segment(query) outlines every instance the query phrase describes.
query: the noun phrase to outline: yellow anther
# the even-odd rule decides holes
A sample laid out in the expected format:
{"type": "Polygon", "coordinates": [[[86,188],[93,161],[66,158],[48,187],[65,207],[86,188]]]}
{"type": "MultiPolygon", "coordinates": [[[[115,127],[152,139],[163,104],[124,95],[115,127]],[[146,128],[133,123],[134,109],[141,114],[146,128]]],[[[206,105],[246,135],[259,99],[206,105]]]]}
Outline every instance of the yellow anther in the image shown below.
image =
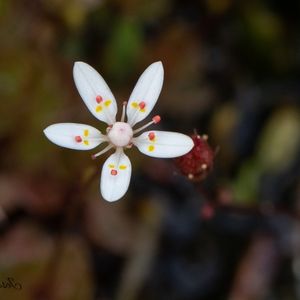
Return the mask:
{"type": "Polygon", "coordinates": [[[108,107],[111,105],[112,101],[110,100],[106,100],[104,103],[105,106],[108,107]]]}
{"type": "Polygon", "coordinates": [[[112,169],[116,167],[115,166],[114,164],[109,164],[108,167],[112,169]]]}
{"type": "Polygon", "coordinates": [[[144,112],[143,113],[145,112],[145,108],[141,109],[140,108],[140,112],[144,112]]]}
{"type": "Polygon", "coordinates": [[[84,144],[88,146],[89,145],[89,141],[87,140],[82,141],[84,142],[84,144]]]}
{"type": "Polygon", "coordinates": [[[98,106],[97,105],[95,109],[96,111],[97,112],[101,112],[103,108],[101,107],[103,106],[99,105],[98,106]]]}
{"type": "Polygon", "coordinates": [[[148,150],[150,152],[154,151],[155,147],[153,145],[149,145],[148,150]]]}
{"type": "Polygon", "coordinates": [[[120,170],[124,170],[128,167],[125,165],[120,165],[119,168],[120,170]]]}
{"type": "Polygon", "coordinates": [[[84,135],[86,138],[89,134],[89,131],[90,130],[86,129],[84,131],[84,135]]]}
{"type": "Polygon", "coordinates": [[[131,106],[136,109],[137,108],[139,107],[137,102],[133,102],[132,101],[131,106]]]}

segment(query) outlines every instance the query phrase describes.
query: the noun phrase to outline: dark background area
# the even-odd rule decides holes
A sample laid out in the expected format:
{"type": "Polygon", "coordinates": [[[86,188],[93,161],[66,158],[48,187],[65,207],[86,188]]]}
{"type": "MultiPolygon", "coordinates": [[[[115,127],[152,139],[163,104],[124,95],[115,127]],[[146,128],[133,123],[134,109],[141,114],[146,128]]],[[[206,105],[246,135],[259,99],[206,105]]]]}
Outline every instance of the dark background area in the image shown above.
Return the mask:
{"type": "Polygon", "coordinates": [[[188,1],[154,0],[150,1],[124,0],[101,1],[91,0],[1,0],[0,5],[0,224],[0,299],[24,299],[63,300],[67,299],[128,300],[140,299],[147,300],[287,300],[300,299],[300,133],[299,86],[300,64],[300,3],[296,1],[255,0],[251,1],[218,0],[188,1]],[[163,62],[165,73],[163,90],[153,113],[161,115],[162,121],[157,128],[192,135],[196,129],[199,135],[207,134],[209,144],[216,153],[211,171],[199,180],[191,180],[183,174],[174,161],[147,157],[135,150],[127,151],[133,166],[131,183],[126,196],[115,203],[104,202],[99,191],[99,178],[106,155],[95,161],[90,160],[90,153],[59,148],[47,141],[42,130],[52,123],[65,122],[85,123],[105,131],[105,126],[89,113],[76,90],[71,74],[74,61],[85,61],[101,73],[120,104],[128,98],[138,77],[149,64],[159,60],[163,62]],[[22,284],[22,290],[4,287],[9,277],[22,284]]]}

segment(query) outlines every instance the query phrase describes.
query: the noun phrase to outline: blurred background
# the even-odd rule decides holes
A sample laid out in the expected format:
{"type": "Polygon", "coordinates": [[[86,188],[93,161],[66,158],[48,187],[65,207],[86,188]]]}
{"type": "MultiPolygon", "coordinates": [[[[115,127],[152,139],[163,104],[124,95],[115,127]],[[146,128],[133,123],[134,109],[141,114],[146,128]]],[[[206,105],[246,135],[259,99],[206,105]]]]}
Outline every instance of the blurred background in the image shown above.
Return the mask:
{"type": "Polygon", "coordinates": [[[282,300],[300,299],[300,110],[300,2],[291,0],[205,0],[201,1],[141,0],[0,0],[0,115],[0,299],[69,300],[140,300],[282,300]],[[120,104],[128,98],[140,74],[152,62],[162,60],[165,70],[165,80],[160,98],[153,112],[162,116],[162,121],[156,128],[193,135],[197,145],[188,155],[178,160],[157,159],[144,156],[136,150],[127,151],[134,167],[131,182],[127,195],[117,203],[106,203],[98,192],[101,167],[108,154],[95,161],[89,157],[94,152],[74,151],[58,147],[47,140],[42,130],[52,123],[69,122],[86,123],[105,131],[105,126],[89,113],[76,90],[72,76],[73,63],[79,60],[89,63],[103,75],[120,104]]]}

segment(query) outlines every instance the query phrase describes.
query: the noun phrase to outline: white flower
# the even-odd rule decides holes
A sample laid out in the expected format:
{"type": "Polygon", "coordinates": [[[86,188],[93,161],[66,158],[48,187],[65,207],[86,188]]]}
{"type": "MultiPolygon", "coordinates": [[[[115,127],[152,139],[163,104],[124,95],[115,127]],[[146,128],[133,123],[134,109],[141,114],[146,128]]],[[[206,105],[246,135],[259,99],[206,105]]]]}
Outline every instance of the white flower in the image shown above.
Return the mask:
{"type": "Polygon", "coordinates": [[[89,150],[94,148],[102,143],[108,143],[107,147],[98,153],[92,156],[94,158],[113,148],[117,150],[105,161],[102,171],[100,187],[103,198],[111,202],[120,199],[127,191],[131,176],[131,163],[128,157],[124,153],[124,148],[130,148],[133,144],[138,148],[140,152],[153,157],[168,158],[182,156],[191,150],[194,144],[191,138],[180,133],[160,131],[147,131],[136,137],[133,136],[153,123],[157,123],[161,120],[159,116],[155,116],[152,121],[138,129],[132,129],[136,124],[146,118],[153,108],[159,96],[162,87],[163,79],[163,67],[161,62],[156,62],[150,65],[144,72],[139,79],[129,99],[128,104],[123,102],[123,109],[120,122],[116,122],[117,107],[116,100],[103,78],[92,67],[85,63],[81,62],[75,62],[73,70],[73,74],[76,86],[83,100],[92,114],[98,119],[108,124],[106,136],[97,129],[88,125],[72,123],[66,123],[54,124],[46,128],[44,132],[47,138],[54,143],[60,146],[77,150],[89,150]],[[127,122],[125,122],[125,110],[126,108],[127,122]]]}

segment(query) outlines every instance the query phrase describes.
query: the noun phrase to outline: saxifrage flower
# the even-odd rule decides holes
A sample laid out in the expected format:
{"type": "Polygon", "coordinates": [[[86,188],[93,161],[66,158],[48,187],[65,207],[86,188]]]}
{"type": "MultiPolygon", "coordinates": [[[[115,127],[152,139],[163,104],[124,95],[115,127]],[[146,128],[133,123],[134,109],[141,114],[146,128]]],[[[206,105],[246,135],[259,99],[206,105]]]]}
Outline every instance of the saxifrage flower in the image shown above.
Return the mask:
{"type": "Polygon", "coordinates": [[[87,64],[83,62],[75,62],[73,70],[73,74],[75,83],[80,95],[90,111],[96,118],[108,124],[105,135],[95,128],[85,124],[69,123],[52,124],[43,131],[49,140],[58,145],[64,147],[77,150],[89,150],[94,148],[103,143],[109,143],[106,147],[92,156],[94,158],[104,153],[112,148],[115,148],[115,153],[109,156],[103,165],[100,185],[101,193],[104,199],[111,202],[120,199],[126,192],[128,188],[131,176],[131,163],[123,149],[130,148],[134,145],[143,153],[149,156],[163,158],[168,158],[177,157],[183,155],[191,150],[194,144],[192,139],[186,135],[174,132],[158,131],[147,131],[136,137],[133,136],[153,123],[157,123],[161,120],[159,116],[153,117],[151,122],[137,129],[133,128],[137,123],[145,119],[149,114],[153,108],[159,96],[162,87],[164,74],[163,67],[161,62],[156,62],[150,65],[140,77],[128,101],[123,103],[123,109],[120,121],[116,121],[117,107],[116,101],[112,93],[104,80],[98,72],[87,64]],[[127,122],[125,122],[125,111],[126,109],[127,122]]]}

